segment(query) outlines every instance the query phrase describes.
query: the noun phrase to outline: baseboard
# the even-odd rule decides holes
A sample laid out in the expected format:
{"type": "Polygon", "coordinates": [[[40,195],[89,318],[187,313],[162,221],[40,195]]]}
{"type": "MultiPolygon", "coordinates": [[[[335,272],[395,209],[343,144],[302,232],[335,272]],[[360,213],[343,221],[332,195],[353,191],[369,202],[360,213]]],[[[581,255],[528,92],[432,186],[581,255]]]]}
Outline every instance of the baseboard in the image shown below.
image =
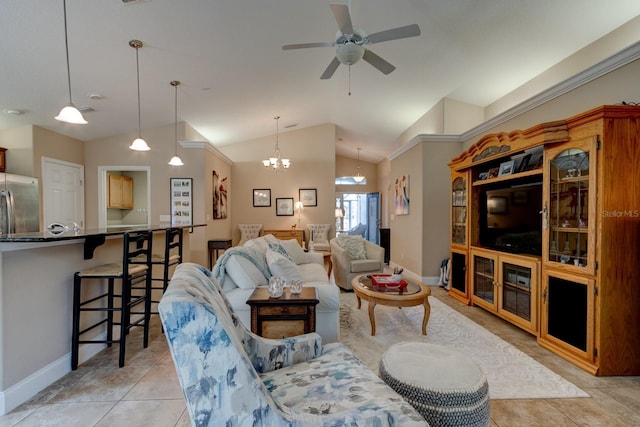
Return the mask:
{"type": "MultiPolygon", "coordinates": [[[[62,357],[50,363],[16,384],[0,392],[0,415],[5,415],[13,410],[20,405],[33,398],[36,394],[62,377],[71,371],[71,353],[69,352],[62,357]]],[[[79,351],[79,362],[81,363],[91,358],[104,349],[107,345],[94,345],[81,345],[79,351]]],[[[103,337],[98,337],[98,339],[106,339],[106,331],[103,337]]]]}

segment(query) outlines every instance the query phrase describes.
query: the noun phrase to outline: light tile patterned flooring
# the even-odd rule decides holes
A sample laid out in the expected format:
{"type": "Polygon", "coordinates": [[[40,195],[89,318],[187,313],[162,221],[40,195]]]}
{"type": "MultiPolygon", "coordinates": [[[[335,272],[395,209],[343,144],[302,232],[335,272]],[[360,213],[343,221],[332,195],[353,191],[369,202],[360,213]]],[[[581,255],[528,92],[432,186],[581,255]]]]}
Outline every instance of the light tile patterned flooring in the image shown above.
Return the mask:
{"type": "MultiPolygon", "coordinates": [[[[151,342],[147,349],[142,350],[138,333],[132,332],[128,344],[126,366],[117,368],[117,345],[98,355],[44,390],[31,400],[0,419],[0,426],[155,426],[189,426],[190,422],[165,339],[160,330],[158,317],[154,315],[151,342]]],[[[563,399],[491,400],[491,426],[640,426],[640,377],[597,378],[590,375],[537,345],[535,338],[479,308],[464,306],[446,295],[444,289],[432,287],[433,297],[441,300],[504,339],[590,394],[592,398],[563,399]]]]}

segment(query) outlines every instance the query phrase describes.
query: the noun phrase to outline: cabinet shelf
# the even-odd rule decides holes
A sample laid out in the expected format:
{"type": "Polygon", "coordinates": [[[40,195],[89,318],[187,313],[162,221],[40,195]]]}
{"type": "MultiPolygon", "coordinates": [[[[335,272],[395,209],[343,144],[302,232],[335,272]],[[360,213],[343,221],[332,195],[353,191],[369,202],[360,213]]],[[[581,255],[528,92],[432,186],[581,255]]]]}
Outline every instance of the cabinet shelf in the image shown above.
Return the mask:
{"type": "Polygon", "coordinates": [[[535,169],[528,171],[520,172],[493,178],[488,178],[484,180],[476,180],[473,182],[473,186],[479,186],[488,185],[494,183],[516,179],[538,175],[542,175],[543,171],[541,167],[537,169],[535,169]]]}
{"type": "Polygon", "coordinates": [[[564,227],[552,226],[551,229],[553,232],[574,233],[588,233],[589,231],[588,227],[564,227]]]}

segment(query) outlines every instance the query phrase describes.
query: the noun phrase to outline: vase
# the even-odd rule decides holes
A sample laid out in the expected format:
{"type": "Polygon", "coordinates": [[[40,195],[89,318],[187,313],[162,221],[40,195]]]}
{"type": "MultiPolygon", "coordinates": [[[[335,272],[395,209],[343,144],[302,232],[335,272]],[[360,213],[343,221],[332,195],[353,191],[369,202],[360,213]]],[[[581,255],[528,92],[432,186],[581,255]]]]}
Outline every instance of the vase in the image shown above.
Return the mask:
{"type": "Polygon", "coordinates": [[[272,276],[269,280],[268,292],[270,297],[277,298],[281,297],[284,291],[284,279],[280,277],[272,276]]]}

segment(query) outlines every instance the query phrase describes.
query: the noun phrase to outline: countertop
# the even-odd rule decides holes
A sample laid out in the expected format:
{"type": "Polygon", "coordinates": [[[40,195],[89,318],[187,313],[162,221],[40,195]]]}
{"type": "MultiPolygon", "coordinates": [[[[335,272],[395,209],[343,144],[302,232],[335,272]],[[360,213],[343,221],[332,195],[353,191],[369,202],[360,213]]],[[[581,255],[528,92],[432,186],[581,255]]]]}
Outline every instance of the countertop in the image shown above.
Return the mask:
{"type": "Polygon", "coordinates": [[[106,237],[122,235],[127,232],[132,231],[142,231],[146,230],[155,231],[162,231],[171,228],[178,228],[182,229],[189,228],[206,226],[206,224],[178,225],[172,225],[169,223],[161,223],[161,224],[145,226],[130,226],[87,229],[80,229],[75,232],[72,228],[57,234],[47,230],[39,232],[4,234],[0,234],[0,243],[26,243],[53,242],[69,240],[77,240],[84,239],[84,258],[89,259],[93,257],[94,250],[105,242],[106,237]]]}

